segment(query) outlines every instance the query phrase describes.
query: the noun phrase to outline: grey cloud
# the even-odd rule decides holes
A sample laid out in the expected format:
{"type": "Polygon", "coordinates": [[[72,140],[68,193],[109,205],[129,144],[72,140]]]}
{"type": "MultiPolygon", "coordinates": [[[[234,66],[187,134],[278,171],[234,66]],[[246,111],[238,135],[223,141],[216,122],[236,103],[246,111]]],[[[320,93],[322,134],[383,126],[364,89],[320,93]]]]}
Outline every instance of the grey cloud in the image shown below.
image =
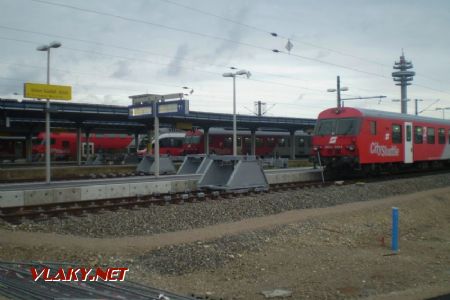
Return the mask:
{"type": "Polygon", "coordinates": [[[130,67],[129,62],[124,61],[120,61],[116,63],[116,70],[110,75],[113,77],[119,79],[123,79],[131,76],[132,71],[131,71],[130,67]]]}
{"type": "Polygon", "coordinates": [[[173,58],[169,64],[167,68],[167,75],[172,76],[179,76],[182,70],[182,64],[183,60],[187,57],[189,53],[189,49],[187,44],[183,43],[182,45],[178,46],[177,50],[173,58]]]}

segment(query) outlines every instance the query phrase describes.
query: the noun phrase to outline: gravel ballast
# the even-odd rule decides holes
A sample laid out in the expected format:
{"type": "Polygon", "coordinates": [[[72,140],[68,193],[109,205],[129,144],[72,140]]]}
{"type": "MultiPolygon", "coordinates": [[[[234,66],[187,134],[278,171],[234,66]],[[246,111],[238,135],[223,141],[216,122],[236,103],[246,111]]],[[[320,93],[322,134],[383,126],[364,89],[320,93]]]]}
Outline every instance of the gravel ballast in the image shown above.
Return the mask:
{"type": "Polygon", "coordinates": [[[12,225],[0,220],[0,227],[8,229],[47,232],[78,235],[92,237],[111,237],[145,235],[196,228],[220,223],[236,221],[251,217],[256,217],[279,213],[284,211],[297,209],[327,207],[350,202],[378,199],[396,195],[412,193],[424,190],[448,186],[450,182],[450,173],[368,183],[305,189],[293,191],[274,192],[231,199],[209,200],[203,202],[187,203],[181,205],[153,206],[132,210],[109,211],[99,214],[88,214],[84,217],[52,218],[40,221],[34,221],[28,220],[19,225],[12,225]]]}

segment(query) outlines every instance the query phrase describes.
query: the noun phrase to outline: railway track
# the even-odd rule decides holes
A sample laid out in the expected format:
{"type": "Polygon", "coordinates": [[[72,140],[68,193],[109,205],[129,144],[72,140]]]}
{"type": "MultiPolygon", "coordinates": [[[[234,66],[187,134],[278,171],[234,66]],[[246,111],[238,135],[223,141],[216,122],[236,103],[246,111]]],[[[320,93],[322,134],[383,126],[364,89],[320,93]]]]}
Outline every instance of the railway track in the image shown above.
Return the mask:
{"type": "Polygon", "coordinates": [[[100,213],[107,210],[115,210],[124,208],[131,209],[136,209],[151,205],[168,205],[173,204],[180,205],[187,202],[200,202],[208,200],[215,200],[228,199],[264,193],[292,190],[307,188],[328,186],[333,183],[323,183],[318,180],[313,182],[300,182],[277,184],[271,185],[269,189],[262,189],[226,191],[213,191],[209,190],[199,191],[187,191],[180,193],[154,194],[146,196],[137,196],[122,198],[96,200],[94,201],[82,201],[53,204],[2,208],[0,210],[0,217],[9,222],[15,224],[20,224],[26,219],[32,219],[37,220],[52,217],[66,217],[70,215],[81,216],[87,213],[100,213]]]}
{"type": "Polygon", "coordinates": [[[64,203],[16,207],[0,208],[0,218],[1,218],[13,224],[19,224],[28,219],[37,220],[46,219],[50,217],[82,216],[88,213],[101,213],[105,211],[112,211],[120,209],[137,209],[151,205],[181,205],[185,203],[200,202],[208,200],[214,200],[219,201],[225,199],[229,199],[265,193],[271,193],[310,188],[322,188],[338,183],[344,185],[354,184],[358,182],[365,182],[363,183],[390,181],[392,180],[412,178],[450,172],[446,169],[444,170],[435,170],[420,172],[401,173],[368,178],[356,178],[340,182],[338,181],[325,181],[299,182],[276,184],[272,184],[269,189],[261,189],[225,191],[210,190],[192,191],[189,190],[179,193],[155,194],[129,197],[88,201],[66,202],[64,203]]]}

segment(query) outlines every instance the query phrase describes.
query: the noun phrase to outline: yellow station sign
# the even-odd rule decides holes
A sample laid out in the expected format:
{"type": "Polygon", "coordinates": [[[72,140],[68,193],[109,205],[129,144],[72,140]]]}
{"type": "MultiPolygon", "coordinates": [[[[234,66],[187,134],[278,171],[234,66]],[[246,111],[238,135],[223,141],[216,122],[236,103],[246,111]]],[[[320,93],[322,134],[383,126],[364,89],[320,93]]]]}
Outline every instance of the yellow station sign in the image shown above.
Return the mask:
{"type": "Polygon", "coordinates": [[[72,87],[70,86],[52,85],[32,83],[24,83],[24,97],[29,98],[49,99],[58,100],[72,100],[72,87]]]}

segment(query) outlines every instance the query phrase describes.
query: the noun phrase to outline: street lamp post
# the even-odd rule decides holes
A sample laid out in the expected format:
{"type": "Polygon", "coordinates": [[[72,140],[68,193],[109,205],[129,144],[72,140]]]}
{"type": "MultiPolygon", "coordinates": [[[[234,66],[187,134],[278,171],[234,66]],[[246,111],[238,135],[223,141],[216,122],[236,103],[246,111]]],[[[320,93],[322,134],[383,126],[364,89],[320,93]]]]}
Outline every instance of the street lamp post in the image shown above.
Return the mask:
{"type": "Polygon", "coordinates": [[[341,106],[341,91],[348,91],[348,87],[340,87],[340,76],[337,76],[337,88],[335,89],[327,89],[327,92],[337,92],[337,108],[339,109],[341,106]]]}
{"type": "Polygon", "coordinates": [[[223,77],[232,77],[233,79],[233,156],[237,156],[237,132],[236,111],[236,76],[239,75],[246,75],[248,79],[251,75],[252,74],[248,71],[244,70],[240,70],[232,74],[231,72],[223,74],[223,77]]]}
{"type": "Polygon", "coordinates": [[[450,107],[439,107],[435,109],[436,111],[441,110],[442,112],[442,118],[445,119],[445,110],[450,110],[450,107]]]}
{"type": "MultiPolygon", "coordinates": [[[[46,124],[45,122],[46,130],[45,139],[46,149],[45,153],[46,167],[46,183],[51,183],[50,161],[51,157],[50,156],[51,152],[50,151],[50,140],[51,142],[50,135],[50,102],[48,98],[46,104],[46,124]]],[[[61,43],[54,41],[47,45],[38,46],[36,50],[41,51],[47,51],[47,84],[50,84],[50,48],[57,48],[61,47],[61,43]]]]}

